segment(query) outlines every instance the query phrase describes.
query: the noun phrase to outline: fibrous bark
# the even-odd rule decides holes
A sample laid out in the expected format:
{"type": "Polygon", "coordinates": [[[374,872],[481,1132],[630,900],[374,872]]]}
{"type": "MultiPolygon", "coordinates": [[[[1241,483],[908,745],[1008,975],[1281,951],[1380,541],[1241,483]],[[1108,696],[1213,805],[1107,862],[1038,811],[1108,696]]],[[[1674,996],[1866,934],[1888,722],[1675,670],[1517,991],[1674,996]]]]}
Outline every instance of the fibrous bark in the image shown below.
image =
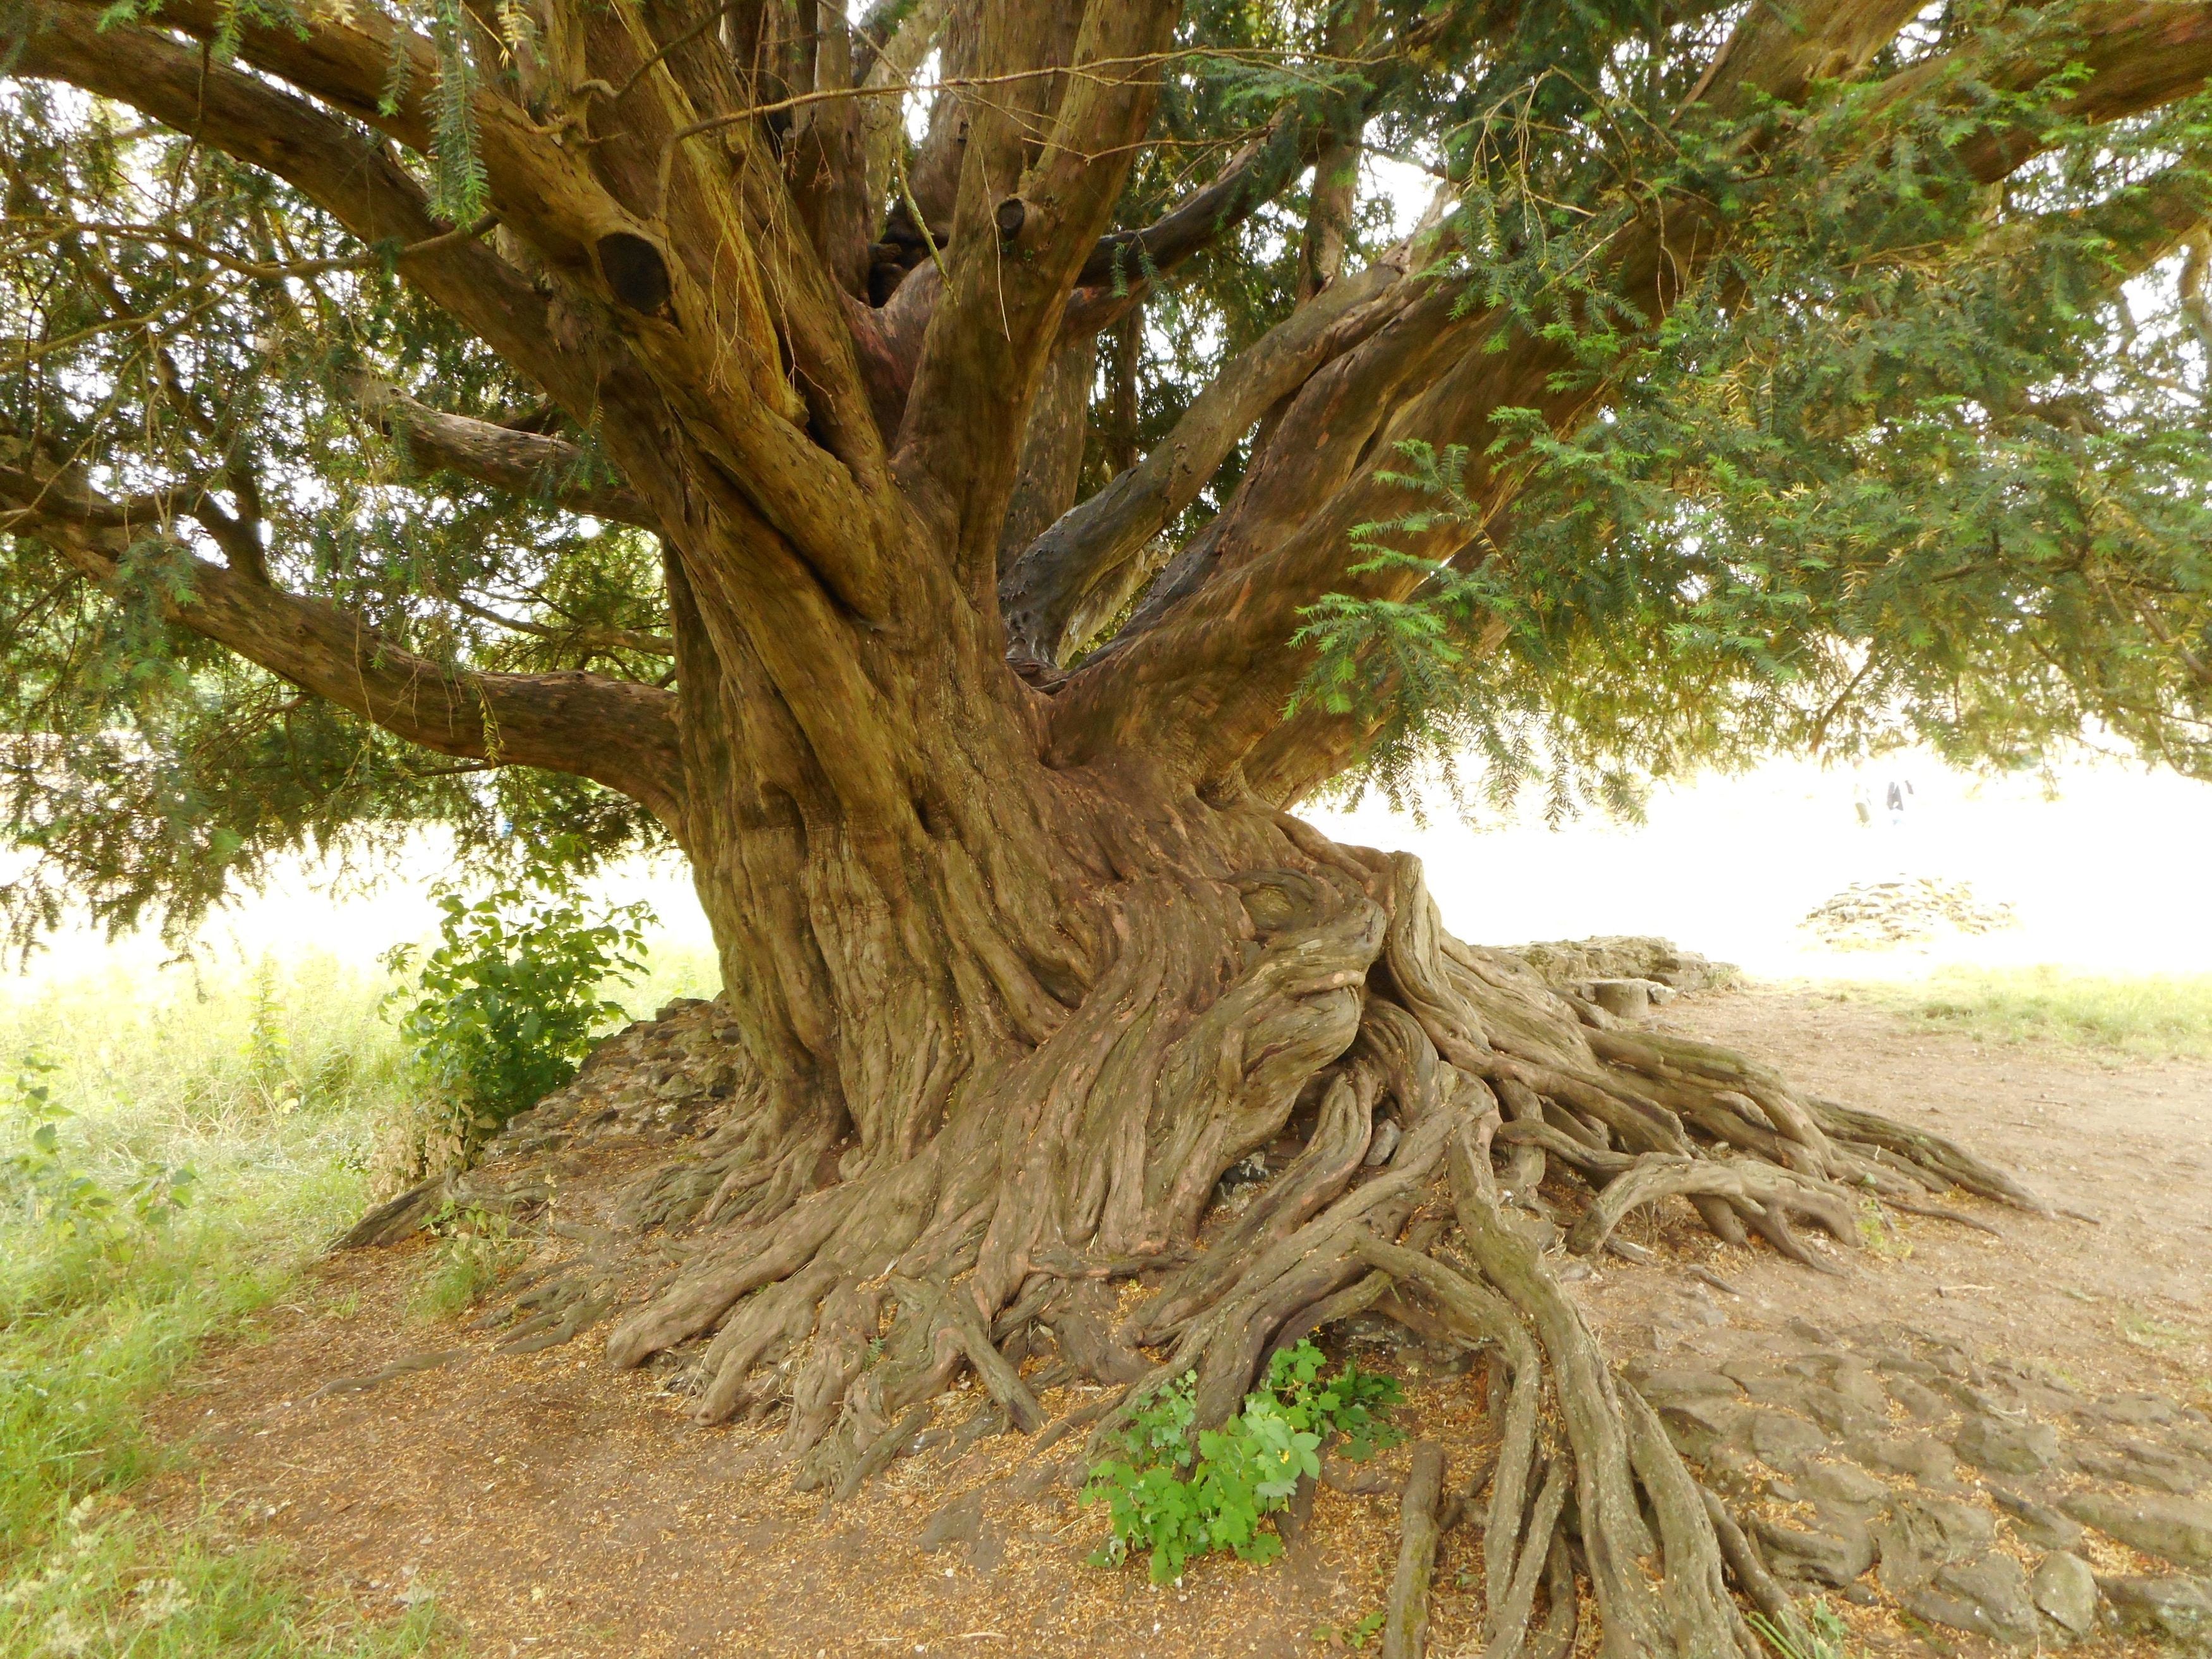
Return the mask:
{"type": "MultiPolygon", "coordinates": [[[[477,670],[425,653],[281,580],[312,561],[258,540],[250,468],[141,496],[14,416],[0,432],[0,530],[47,544],[74,573],[396,734],[453,757],[589,777],[639,802],[692,861],[726,988],[663,1078],[695,1110],[582,1119],[571,1093],[517,1121],[459,1194],[405,1194],[355,1230],[363,1244],[417,1227],[451,1194],[525,1215],[597,1205],[591,1258],[523,1290],[507,1340],[537,1346],[602,1330],[611,1364],[667,1365],[706,1422],[773,1416],[799,1484],[848,1493],[899,1455],[947,1385],[972,1374],[1018,1432],[1106,1429],[1153,1383],[1194,1371],[1204,1421],[1235,1411],[1272,1349],[1364,1311],[1492,1356],[1497,1449],[1484,1484],[1440,1504],[1425,1474],[1409,1498],[1396,1649],[1416,1647],[1427,1517],[1481,1503],[1486,1653],[1563,1653],[1586,1583],[1613,1655],[1752,1653],[1725,1577],[1779,1621],[1771,1583],[1600,1352],[1540,1246],[1548,1210],[1592,1253],[1639,1206],[1685,1204],[1715,1235],[1823,1267],[1869,1196],[1911,1206],[1954,1187],[2033,1206],[2016,1182],[1938,1138],[1798,1091],[1771,1070],[1710,1046],[1624,1028],[1444,930],[1413,860],[1336,846],[1281,811],[1357,754],[1371,717],[1289,705],[1311,665],[1289,641],[1326,595],[1402,601],[1437,564],[1480,563],[1515,503],[1514,429],[1576,430],[1604,398],[1565,329],[1474,299],[1432,227],[1388,257],[1340,271],[1361,133],[1424,59],[1511,29],[1519,6],[1334,7],[1327,58],[1358,84],[1283,102],[1148,225],[1124,222],[1122,197],[1189,20],[1172,0],[881,7],[855,26],[833,4],[523,5],[532,27],[469,82],[411,21],[369,7],[266,11],[187,0],[123,18],[82,0],[40,0],[9,46],[10,70],[111,100],[289,185],[593,443],[447,414],[362,376],[345,394],[414,465],[650,530],[664,554],[669,628],[622,642],[673,661],[669,684],[477,670]],[[1173,270],[1316,168],[1296,308],[1232,358],[1161,444],[1072,505],[1096,342],[1173,270]],[[1417,508],[1398,459],[1408,442],[1465,448],[1470,514],[1424,513],[1395,561],[1346,562],[1358,531],[1417,508]],[[449,224],[400,149],[437,160],[462,101],[486,211],[449,224]],[[1097,1423],[1042,1420],[1046,1379],[1080,1376],[1119,1389],[1097,1423]],[[1231,499],[1171,560],[1161,536],[1251,441],[1231,499]],[[866,104],[935,56],[941,84],[910,155],[899,104],[866,104]],[[1224,1204],[1223,1174],[1257,1157],[1266,1179],[1224,1204]]],[[[2064,66],[2064,117],[2107,122],[2196,93],[2212,73],[2207,7],[2096,0],[2075,17],[2064,64],[1984,30],[1867,88],[1872,106],[1947,86],[2028,92],[2064,66]]],[[[1875,66],[1916,0],[1745,9],[1686,104],[1757,109],[1875,66]]],[[[1667,198],[1626,218],[1589,257],[1650,329],[1735,233],[1711,203],[1667,198]]],[[[1955,179],[1994,184],[2058,131],[1993,99],[1951,109],[1955,179]]],[[[2202,217],[2194,187],[2152,205],[2165,244],[2202,217]]]]}
{"type": "Polygon", "coordinates": [[[1201,1422],[1234,1412],[1273,1349],[1364,1310],[1493,1354],[1500,1376],[1486,1496],[1444,1497],[1433,1447],[1417,1455],[1389,1631],[1394,1650],[1418,1653],[1437,1533],[1480,1502],[1486,1655],[1559,1654],[1574,1635],[1578,1576],[1595,1601],[1609,1655],[1757,1654],[1728,1583],[1775,1617],[1774,1589],[1631,1386],[1615,1375],[1553,1272],[1527,1195],[1583,1207],[1567,1248],[1593,1251],[1628,1210],[1687,1196],[1717,1231],[1733,1222],[1804,1261],[1821,1259],[1789,1225],[1801,1217],[1855,1243],[1854,1208],[1869,1196],[1918,1194],[1966,1172],[2008,1202],[2036,1201],[1954,1147],[1871,1115],[1802,1098],[1768,1069],[1695,1041],[1625,1030],[1556,994],[1511,958],[1463,945],[1443,930],[1415,860],[1334,845],[1295,819],[1252,804],[1155,803],[1140,836],[1127,790],[1088,798],[1083,821],[1115,854],[1057,983],[1010,997],[1024,941],[975,933],[1010,925],[976,890],[947,883],[938,922],[966,929],[945,984],[969,1030],[996,1024],[954,1065],[927,1006],[881,976],[889,919],[849,915],[863,939],[837,945],[836,916],[813,914],[813,936],[892,1004],[874,1030],[836,1032],[840,1045],[878,1044],[878,1096],[830,1099],[798,1073],[762,1068],[735,1016],[689,1066],[723,1066],[731,1082],[676,1148],[641,1169],[558,1098],[513,1124],[467,1182],[473,1202],[532,1206],[547,1188],[534,1172],[557,1157],[568,1194],[620,1170],[629,1224],[675,1247],[682,1265],[616,1309],[605,1350],[614,1365],[670,1364],[702,1422],[780,1415],[782,1451],[801,1487],[848,1492],[909,1443],[948,1385],[973,1374],[1018,1433],[1045,1428],[1039,1386],[1075,1376],[1120,1387],[1100,1433],[1160,1381],[1194,1370],[1201,1422]],[[1257,1154],[1269,1174],[1229,1206],[1220,1177],[1257,1154]],[[1148,1292],[1116,1322],[1111,1286],[1135,1278],[1148,1292]]]}

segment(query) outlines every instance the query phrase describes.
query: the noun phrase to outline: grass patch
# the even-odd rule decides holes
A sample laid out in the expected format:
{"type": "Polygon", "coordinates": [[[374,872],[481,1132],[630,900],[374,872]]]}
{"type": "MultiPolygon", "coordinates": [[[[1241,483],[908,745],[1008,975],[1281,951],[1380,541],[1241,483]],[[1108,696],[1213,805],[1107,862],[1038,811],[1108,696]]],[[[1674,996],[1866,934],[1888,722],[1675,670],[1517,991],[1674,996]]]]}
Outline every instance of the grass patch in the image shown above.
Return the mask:
{"type": "MultiPolygon", "coordinates": [[[[426,1593],[411,1593],[382,1621],[307,1598],[273,1550],[231,1546],[221,1513],[170,1525],[133,1504],[133,1488],[169,1456],[149,1436],[144,1418],[209,1336],[240,1331],[295,1283],[301,1261],[369,1202],[380,1149],[410,1110],[408,1057],[377,1006],[391,981],[324,957],[236,974],[107,974],[0,996],[0,1659],[210,1656],[243,1659],[396,1659],[450,1648],[426,1593]],[[14,1078],[32,1054],[53,1063],[26,1079],[47,1091],[52,1152],[40,1169],[121,1195],[149,1169],[191,1168],[188,1206],[144,1221],[126,1204],[75,1223],[21,1176],[39,1125],[14,1078]]],[[[430,1316],[465,1307],[504,1267],[503,1240],[460,1232],[447,1242],[418,1305],[430,1316]]],[[[658,954],[645,981],[616,994],[634,1015],[714,984],[712,958],[699,951],[658,954]]]]}
{"type": "Polygon", "coordinates": [[[1999,1042],[2039,1041],[2145,1057],[2212,1058],[2212,975],[2123,976],[2083,975],[2044,967],[2003,970],[1946,969],[1921,985],[1871,985],[1855,988],[1852,994],[1880,1002],[1928,1024],[1999,1042]]]}
{"type": "MultiPolygon", "coordinates": [[[[0,1656],[208,1655],[384,1659],[424,1652],[436,1641],[428,1599],[379,1624],[312,1603],[289,1582],[274,1551],[226,1546],[221,1516],[172,1527],[133,1506],[131,1490],[164,1461],[143,1419],[205,1338],[240,1328],[294,1281],[300,1261],[364,1202],[374,1142],[397,1103],[403,1055],[375,1010],[380,981],[318,960],[226,978],[110,975],[49,988],[0,1006],[0,1078],[27,1055],[45,1055],[52,1069],[29,1074],[66,1115],[51,1119],[48,1162],[81,1191],[125,1194],[148,1168],[192,1168],[189,1206],[144,1218],[126,1206],[72,1216],[20,1181],[0,1189],[0,1656]]],[[[24,1152],[37,1126],[20,1084],[0,1105],[0,1160],[24,1152]]]]}
{"type": "Polygon", "coordinates": [[[518,1265],[526,1253],[521,1246],[508,1237],[506,1218],[475,1212],[456,1219],[431,1256],[429,1266],[410,1303],[410,1312],[424,1320],[447,1319],[471,1309],[500,1280],[518,1265]]]}

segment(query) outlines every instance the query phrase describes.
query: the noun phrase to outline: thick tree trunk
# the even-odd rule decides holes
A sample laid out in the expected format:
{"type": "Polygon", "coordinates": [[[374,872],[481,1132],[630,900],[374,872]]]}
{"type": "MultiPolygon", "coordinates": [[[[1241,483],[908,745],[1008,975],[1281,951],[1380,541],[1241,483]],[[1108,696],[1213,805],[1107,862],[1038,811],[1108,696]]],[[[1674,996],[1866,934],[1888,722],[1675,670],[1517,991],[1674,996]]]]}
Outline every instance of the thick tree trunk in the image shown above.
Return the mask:
{"type": "MultiPolygon", "coordinates": [[[[1817,1267],[1795,1227],[1808,1221],[1850,1246],[1863,1194],[1922,1194],[1959,1181],[2021,1204],[2034,1200],[1960,1152],[1872,1117],[1800,1097],[1767,1069],[1702,1044],[1628,1030],[1550,991],[1510,958],[1462,945],[1443,932],[1414,859],[1341,847],[1249,795],[1208,801],[1155,773],[1047,770],[1018,721],[991,710],[931,725],[932,764],[909,772],[914,836],[828,811],[827,763],[801,744],[769,682],[729,677],[721,714],[686,732],[694,809],[684,827],[727,977],[712,1065],[730,1072],[726,1094],[682,1150],[640,1167],[556,1099],[516,1122],[469,1182],[477,1202],[532,1202],[550,1156],[572,1194],[599,1168],[629,1229],[675,1235],[684,1266],[616,1310],[605,1351],[618,1367],[672,1356],[708,1422],[784,1412],[784,1444],[801,1486],[848,1492],[896,1452],[931,1399],[970,1370],[1024,1432],[1042,1426],[1038,1370],[1124,1385],[1123,1408],[1147,1385],[1194,1369],[1202,1422],[1232,1413],[1270,1351],[1352,1311],[1394,1304],[1498,1355],[1505,1384],[1483,1552],[1492,1653],[1521,1652],[1542,1592],[1562,1620],[1565,1561],[1584,1565],[1613,1654],[1753,1654],[1704,1495],[1634,1390],[1613,1376],[1540,1254],[1565,1180],[1592,1188],[1566,1246],[1589,1253],[1635,1206],[1681,1194],[1726,1238],[1753,1235],[1817,1267]],[[1232,1218],[1213,1205],[1224,1171],[1258,1153],[1267,1176],[1232,1218]],[[1113,1282],[1142,1275],[1152,1293],[1119,1318],[1113,1282]],[[719,765],[732,786],[700,806],[699,778],[719,765]]],[[[712,631],[678,579],[678,641],[712,631]]],[[[598,1286],[566,1294],[594,1316],[614,1297],[598,1286]]],[[[407,1224],[404,1209],[365,1225],[364,1239],[407,1224]]]]}

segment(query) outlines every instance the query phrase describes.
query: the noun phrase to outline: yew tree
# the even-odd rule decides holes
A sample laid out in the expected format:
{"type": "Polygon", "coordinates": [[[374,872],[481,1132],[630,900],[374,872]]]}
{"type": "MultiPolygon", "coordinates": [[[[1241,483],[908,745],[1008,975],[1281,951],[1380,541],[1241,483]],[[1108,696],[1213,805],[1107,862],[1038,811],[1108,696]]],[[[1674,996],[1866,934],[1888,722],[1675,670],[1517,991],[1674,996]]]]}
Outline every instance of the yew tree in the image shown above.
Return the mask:
{"type": "MultiPolygon", "coordinates": [[[[846,1487],[883,1463],[918,1407],[972,1370],[1025,1429],[1040,1413],[1012,1346],[1125,1390],[1195,1369],[1201,1422],[1231,1412],[1273,1348],[1367,1307],[1495,1351],[1501,1420],[1482,1565],[1496,1653],[1516,1650],[1543,1572],[1567,1617],[1585,1571],[1613,1654],[1754,1652],[1728,1582],[1786,1624],[1789,1608],[1554,1282],[1541,1217],[1586,1254],[1634,1206],[1685,1197],[1714,1233],[1820,1265],[1804,1224],[1855,1241],[1857,1203],[1948,1188],[2041,1202],[1957,1147],[1796,1088],[1753,1060],[1615,1022],[1444,932],[1413,860],[1334,844],[1291,809],[1346,779],[1624,805],[1644,779],[1785,750],[1846,755],[1920,740],[1961,760],[2019,767],[2082,739],[2212,772],[2212,467],[2205,413],[2211,7],[2191,0],[885,0],[860,15],[821,0],[9,0],[2,23],[0,656],[19,935],[79,900],[119,925],[155,908],[181,926],[276,856],[447,826],[465,854],[550,845],[585,861],[643,843],[680,848],[714,928],[723,973],[712,1132],[606,1166],[635,1227],[688,1234],[683,1271],[614,1310],[609,1360],[678,1359],[707,1420],[777,1412],[800,1480],[846,1487]],[[1265,1148],[1269,1178],[1222,1206],[1223,1173],[1265,1148]]],[[[565,1194],[592,1189],[582,1129],[495,1143],[482,1190],[563,1144],[565,1194]]]]}

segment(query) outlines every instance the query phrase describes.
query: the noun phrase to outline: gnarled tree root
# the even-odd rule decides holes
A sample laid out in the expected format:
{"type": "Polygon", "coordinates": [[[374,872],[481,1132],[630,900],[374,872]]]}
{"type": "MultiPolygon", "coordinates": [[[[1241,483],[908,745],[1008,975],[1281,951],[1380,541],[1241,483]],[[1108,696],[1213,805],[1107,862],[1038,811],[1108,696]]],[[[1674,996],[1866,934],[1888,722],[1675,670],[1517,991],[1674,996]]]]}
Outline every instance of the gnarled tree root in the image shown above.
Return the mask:
{"type": "MultiPolygon", "coordinates": [[[[630,1182],[623,1217],[683,1240],[672,1279],[619,1310],[605,1352],[620,1367],[671,1354],[703,1421],[784,1413],[781,1448],[801,1487],[848,1494],[923,1432],[937,1396],[972,1371],[1012,1429],[1048,1443],[1081,1425],[1100,1443],[1157,1383],[1194,1370],[1201,1426],[1233,1413],[1273,1350],[1358,1312],[1492,1355],[1495,1456],[1465,1494],[1443,1495],[1441,1453],[1417,1449],[1385,1650],[1419,1653],[1437,1535],[1480,1503],[1484,1652],[1492,1659],[1565,1655],[1577,1634],[1578,1582],[1589,1588],[1608,1656],[1753,1656],[1759,1652],[1726,1582],[1787,1631],[1790,1609],[1722,1507],[1698,1485],[1641,1397],[1613,1371],[1545,1257],[1559,1214],[1570,1251],[1599,1251],[1633,1210],[1681,1198],[1717,1236],[1833,1267],[1796,1229],[1805,1223],[1850,1248],[1868,1197],[1918,1209],[1954,1185],[2025,1208],[2045,1207],[2009,1177],[1940,1138],[1795,1091],[1774,1072],[1707,1043],[1619,1026],[1554,994],[1510,957],[1465,945],[1443,931],[1414,860],[1340,848],[1283,819],[1279,869],[1126,884],[1104,933],[1119,945],[1062,1014],[946,1083],[933,1133],[907,1146],[855,1139],[834,1115],[748,1083],[684,1156],[630,1182]],[[1047,1425],[1036,1395],[1053,1381],[1079,1376],[1121,1389],[1073,1421],[1047,1425]],[[1118,1288],[1134,1277],[1146,1291],[1123,1312],[1118,1288]]],[[[495,1148],[468,1191],[528,1197],[545,1185],[529,1157],[495,1148]]],[[[600,1310],[596,1293],[545,1298],[527,1340],[600,1310]]],[[[428,1200],[411,1194],[356,1231],[386,1237],[428,1200]]],[[[580,1146],[521,1120],[507,1146],[580,1146]]]]}

